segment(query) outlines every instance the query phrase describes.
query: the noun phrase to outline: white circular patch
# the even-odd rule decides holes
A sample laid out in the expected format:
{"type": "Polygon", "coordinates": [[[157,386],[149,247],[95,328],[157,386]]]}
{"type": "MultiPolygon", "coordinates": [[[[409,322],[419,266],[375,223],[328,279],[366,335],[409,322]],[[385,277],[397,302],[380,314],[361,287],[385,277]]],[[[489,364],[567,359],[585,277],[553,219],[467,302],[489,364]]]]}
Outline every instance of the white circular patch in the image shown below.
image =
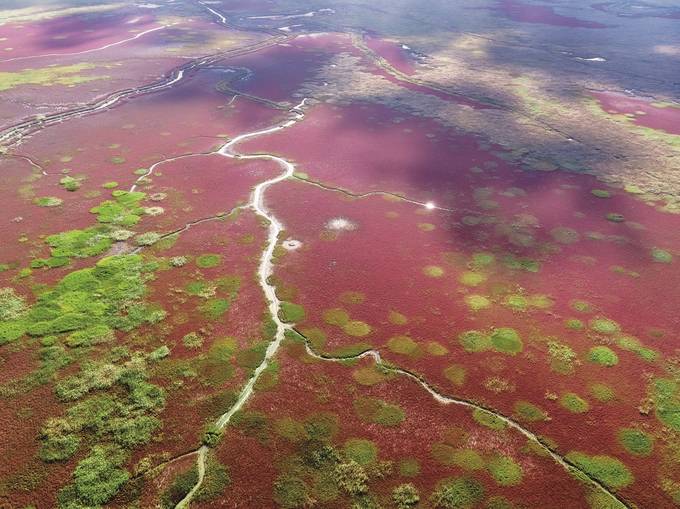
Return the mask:
{"type": "Polygon", "coordinates": [[[287,250],[288,251],[293,251],[298,249],[302,246],[302,242],[298,240],[290,239],[286,239],[282,244],[283,248],[287,250]]]}
{"type": "Polygon", "coordinates": [[[357,225],[351,221],[345,218],[339,217],[330,219],[326,224],[326,228],[330,230],[339,231],[351,231],[356,229],[357,225]]]}

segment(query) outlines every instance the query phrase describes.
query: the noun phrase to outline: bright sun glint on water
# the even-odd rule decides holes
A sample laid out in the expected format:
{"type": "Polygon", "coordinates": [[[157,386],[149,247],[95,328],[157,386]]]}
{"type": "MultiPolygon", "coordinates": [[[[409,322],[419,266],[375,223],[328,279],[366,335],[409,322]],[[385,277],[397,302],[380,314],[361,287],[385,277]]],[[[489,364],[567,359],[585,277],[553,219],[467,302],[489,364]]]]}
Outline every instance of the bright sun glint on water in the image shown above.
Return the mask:
{"type": "Polygon", "coordinates": [[[425,204],[425,208],[429,209],[427,210],[431,210],[435,209],[435,204],[432,202],[428,202],[426,203],[425,204]]]}

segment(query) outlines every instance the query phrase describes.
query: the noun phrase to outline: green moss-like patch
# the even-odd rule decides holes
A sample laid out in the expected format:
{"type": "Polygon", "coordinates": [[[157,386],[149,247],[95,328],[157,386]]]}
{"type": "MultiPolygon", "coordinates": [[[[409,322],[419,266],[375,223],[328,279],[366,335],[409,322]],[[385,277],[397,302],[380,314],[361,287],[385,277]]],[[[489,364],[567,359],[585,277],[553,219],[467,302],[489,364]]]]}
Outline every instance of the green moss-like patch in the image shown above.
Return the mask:
{"type": "Polygon", "coordinates": [[[624,218],[623,214],[611,212],[606,214],[605,218],[609,221],[617,223],[620,223],[625,221],[625,216],[624,218]]]}
{"type": "Polygon", "coordinates": [[[471,259],[470,264],[472,268],[479,269],[487,267],[493,265],[495,262],[495,255],[491,253],[487,252],[478,252],[473,254],[471,259]]]}
{"type": "Polygon", "coordinates": [[[481,455],[476,451],[472,449],[459,449],[444,443],[434,443],[431,448],[431,455],[437,462],[447,466],[456,466],[468,470],[479,470],[484,468],[485,464],[481,455]]]}
{"type": "Polygon", "coordinates": [[[87,76],[79,73],[90,70],[95,69],[96,65],[89,63],[76,63],[76,64],[57,66],[48,66],[40,68],[28,68],[13,72],[0,72],[0,91],[8,90],[25,85],[33,85],[45,87],[56,85],[73,86],[79,84],[103,79],[108,77],[101,75],[95,76],[91,75],[87,76]]]}
{"type": "Polygon", "coordinates": [[[632,428],[623,428],[618,431],[617,436],[618,441],[629,454],[636,456],[648,456],[652,453],[654,446],[654,438],[644,431],[632,428]]]}
{"type": "Polygon", "coordinates": [[[362,321],[356,320],[352,320],[344,324],[342,328],[345,333],[351,336],[358,337],[363,337],[371,333],[372,329],[369,325],[362,321]]]}
{"type": "Polygon", "coordinates": [[[420,464],[418,460],[414,458],[407,458],[400,461],[398,467],[400,475],[406,477],[413,477],[417,476],[420,472],[420,464]]]}
{"type": "Polygon", "coordinates": [[[466,286],[474,287],[478,286],[486,281],[487,277],[486,275],[479,272],[469,271],[465,271],[460,275],[459,280],[460,283],[466,286]]]}
{"type": "Polygon", "coordinates": [[[280,506],[285,509],[292,509],[305,507],[311,502],[310,488],[304,480],[296,476],[285,474],[277,478],[274,484],[273,500],[280,506]]]}
{"type": "Polygon", "coordinates": [[[389,322],[394,325],[404,325],[408,323],[408,318],[404,315],[396,311],[392,310],[389,311],[388,318],[389,322]]]}
{"type": "Polygon", "coordinates": [[[282,301],[280,305],[279,317],[283,321],[289,323],[293,323],[304,322],[306,314],[304,309],[301,305],[288,302],[282,301]]]}
{"type": "Polygon", "coordinates": [[[609,191],[601,189],[593,189],[592,191],[591,189],[591,194],[599,198],[609,198],[611,197],[611,193],[609,191]]]}
{"type": "Polygon", "coordinates": [[[559,401],[561,406],[569,411],[573,413],[584,413],[588,411],[590,407],[587,401],[580,397],[576,394],[572,392],[568,392],[563,394],[559,401]]]}
{"type": "Polygon", "coordinates": [[[204,254],[197,257],[195,261],[196,265],[200,268],[212,268],[216,267],[220,264],[222,259],[221,255],[215,254],[204,254]]]}
{"type": "Polygon", "coordinates": [[[574,464],[589,475],[598,480],[611,489],[618,489],[627,487],[633,482],[634,478],[632,474],[624,464],[619,460],[610,456],[602,455],[597,455],[591,456],[585,453],[573,451],[567,454],[566,459],[574,464]]]}
{"type": "Polygon", "coordinates": [[[486,334],[475,330],[472,330],[461,333],[458,337],[459,342],[467,352],[482,352],[491,349],[492,345],[490,337],[486,334]]]}
{"type": "Polygon", "coordinates": [[[408,336],[400,335],[390,338],[387,344],[389,350],[395,353],[405,355],[410,355],[415,354],[418,350],[418,345],[413,339],[408,336]]]}
{"type": "Polygon", "coordinates": [[[443,371],[444,376],[452,383],[457,386],[462,386],[465,382],[467,371],[463,366],[456,364],[446,367],[443,371]]]}
{"type": "Polygon", "coordinates": [[[213,298],[208,300],[197,308],[204,316],[210,320],[216,320],[222,317],[229,309],[231,305],[231,301],[229,299],[219,298],[213,298]]]}
{"type": "Polygon", "coordinates": [[[665,378],[658,378],[652,381],[651,392],[654,404],[656,417],[665,425],[675,431],[680,431],[680,385],[676,380],[665,378]]]}
{"type": "Polygon", "coordinates": [[[529,303],[528,299],[524,295],[518,294],[513,294],[505,297],[503,301],[504,305],[514,310],[519,311],[524,311],[528,309],[529,303]]]}
{"type": "Polygon", "coordinates": [[[430,265],[423,268],[423,274],[424,274],[429,277],[438,278],[442,277],[444,275],[444,271],[441,267],[433,265],[430,265]]]}
{"type": "Polygon", "coordinates": [[[324,311],[323,316],[324,321],[329,324],[342,327],[343,326],[350,321],[350,316],[344,309],[340,308],[332,308],[324,311]]]}
{"type": "Polygon", "coordinates": [[[115,190],[111,192],[115,200],[107,200],[92,208],[90,212],[97,215],[97,219],[100,223],[113,224],[124,226],[131,226],[136,224],[144,213],[144,209],[138,203],[147,196],[142,192],[131,192],[120,190],[115,190]]]}
{"type": "Polygon", "coordinates": [[[520,420],[529,422],[544,421],[548,419],[547,413],[539,407],[527,401],[517,401],[514,405],[514,412],[518,418],[520,420]]]}
{"type": "Polygon", "coordinates": [[[481,295],[473,294],[475,295],[469,295],[465,297],[465,301],[469,308],[474,311],[485,309],[491,306],[491,302],[488,298],[481,295]]]}
{"type": "Polygon", "coordinates": [[[580,300],[575,300],[570,303],[572,309],[578,312],[583,313],[592,313],[594,310],[591,304],[586,301],[580,300]]]}
{"type": "Polygon", "coordinates": [[[607,318],[599,317],[590,321],[589,325],[592,330],[601,334],[608,335],[614,334],[620,332],[621,329],[619,324],[613,320],[607,318]]]}
{"type": "Polygon", "coordinates": [[[594,383],[589,388],[591,395],[596,399],[601,402],[607,402],[612,401],[616,398],[616,394],[613,389],[605,384],[601,383],[594,383]]]}
{"type": "Polygon", "coordinates": [[[595,346],[590,349],[588,356],[588,360],[597,364],[609,367],[616,365],[619,361],[618,356],[614,351],[609,348],[605,346],[595,346]]]}
{"type": "Polygon", "coordinates": [[[574,364],[578,358],[576,352],[567,345],[554,341],[548,341],[548,355],[551,368],[555,372],[562,374],[571,374],[574,370],[574,364]]]}
{"type": "Polygon", "coordinates": [[[484,496],[485,491],[483,485],[477,480],[470,478],[455,478],[451,479],[444,479],[437,484],[437,487],[430,497],[430,504],[436,509],[469,509],[477,506],[484,496]]]}
{"type": "Polygon", "coordinates": [[[651,251],[651,256],[653,261],[660,263],[672,263],[673,257],[671,253],[663,249],[657,248],[653,248],[651,251]]]}
{"type": "Polygon", "coordinates": [[[375,443],[367,439],[353,438],[346,441],[343,447],[343,451],[347,458],[354,461],[360,465],[367,465],[376,461],[378,456],[378,449],[375,443]]]}
{"type": "Polygon", "coordinates": [[[581,330],[585,327],[584,323],[580,320],[575,318],[566,319],[564,323],[566,328],[573,330],[581,330]]]}
{"type": "Polygon", "coordinates": [[[493,330],[490,336],[491,343],[494,349],[500,352],[511,355],[515,355],[523,350],[523,343],[521,338],[515,330],[510,328],[498,328],[493,330]]]}
{"type": "Polygon", "coordinates": [[[473,417],[476,422],[481,425],[494,430],[498,431],[506,429],[508,425],[506,422],[492,413],[481,409],[475,409],[473,412],[473,417]]]}
{"type": "Polygon", "coordinates": [[[48,236],[45,240],[51,249],[51,256],[54,258],[83,258],[93,256],[97,256],[109,250],[113,243],[107,227],[93,227],[82,230],[72,230],[48,236]]]}
{"type": "Polygon", "coordinates": [[[363,421],[384,426],[397,426],[403,422],[406,416],[404,411],[400,406],[375,398],[358,398],[353,403],[354,409],[359,418],[363,421]]]}
{"type": "Polygon", "coordinates": [[[624,350],[636,353],[642,360],[649,362],[655,362],[660,356],[659,352],[643,346],[638,339],[632,336],[625,335],[617,338],[616,343],[618,346],[624,350]]]}
{"type": "Polygon", "coordinates": [[[63,200],[57,197],[53,197],[49,196],[50,197],[39,197],[34,199],[34,204],[43,207],[55,207],[59,206],[63,204],[63,200]]]}
{"type": "Polygon", "coordinates": [[[371,365],[355,369],[352,375],[354,380],[361,385],[370,386],[378,384],[388,380],[393,376],[379,365],[371,365]]]}
{"type": "Polygon", "coordinates": [[[511,457],[498,455],[488,461],[487,468],[493,479],[501,486],[512,486],[520,484],[522,480],[523,474],[521,467],[511,457]]]}

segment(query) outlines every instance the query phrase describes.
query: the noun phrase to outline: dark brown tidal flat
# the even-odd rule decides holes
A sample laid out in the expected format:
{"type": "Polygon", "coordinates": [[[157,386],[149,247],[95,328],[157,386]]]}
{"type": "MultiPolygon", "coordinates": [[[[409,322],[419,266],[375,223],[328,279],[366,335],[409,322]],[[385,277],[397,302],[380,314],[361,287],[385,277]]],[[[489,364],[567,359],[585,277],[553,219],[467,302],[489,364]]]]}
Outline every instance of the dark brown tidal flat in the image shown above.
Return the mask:
{"type": "Polygon", "coordinates": [[[9,0],[0,5],[0,420],[0,507],[9,509],[168,508],[535,509],[662,509],[680,506],[680,269],[680,98],[677,80],[680,10],[666,2],[514,0],[414,1],[193,0],[134,2],[9,0]]]}

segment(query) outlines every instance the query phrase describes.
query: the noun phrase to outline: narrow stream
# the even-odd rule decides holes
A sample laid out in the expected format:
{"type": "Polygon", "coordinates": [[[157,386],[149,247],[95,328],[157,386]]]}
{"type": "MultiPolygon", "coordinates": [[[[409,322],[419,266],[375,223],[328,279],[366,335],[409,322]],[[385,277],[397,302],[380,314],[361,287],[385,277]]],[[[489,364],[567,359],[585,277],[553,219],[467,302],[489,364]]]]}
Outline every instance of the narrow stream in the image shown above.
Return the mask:
{"type": "MultiPolygon", "coordinates": [[[[304,118],[303,108],[307,99],[303,100],[289,111],[295,116],[283,124],[262,130],[237,136],[224,145],[217,153],[224,157],[239,159],[251,159],[270,160],[279,164],[284,171],[280,175],[262,182],[255,187],[251,195],[251,200],[245,208],[249,208],[269,223],[267,247],[262,254],[258,270],[258,279],[267,300],[270,314],[276,325],[276,332],[273,340],[269,343],[264,358],[242,389],[235,404],[214,423],[217,428],[222,429],[227,425],[235,413],[241,409],[252,395],[255,384],[278,350],[287,329],[291,329],[290,325],[284,323],[279,319],[280,301],[276,295],[274,286],[267,282],[273,271],[272,258],[278,239],[283,227],[279,220],[267,210],[264,201],[264,194],[267,188],[292,176],[294,172],[294,165],[286,160],[270,154],[250,155],[243,155],[233,152],[233,146],[247,139],[276,132],[292,126],[304,118]]],[[[186,508],[202,485],[205,475],[208,447],[204,445],[198,449],[197,465],[198,475],[197,483],[177,505],[177,509],[186,508]]]]}

